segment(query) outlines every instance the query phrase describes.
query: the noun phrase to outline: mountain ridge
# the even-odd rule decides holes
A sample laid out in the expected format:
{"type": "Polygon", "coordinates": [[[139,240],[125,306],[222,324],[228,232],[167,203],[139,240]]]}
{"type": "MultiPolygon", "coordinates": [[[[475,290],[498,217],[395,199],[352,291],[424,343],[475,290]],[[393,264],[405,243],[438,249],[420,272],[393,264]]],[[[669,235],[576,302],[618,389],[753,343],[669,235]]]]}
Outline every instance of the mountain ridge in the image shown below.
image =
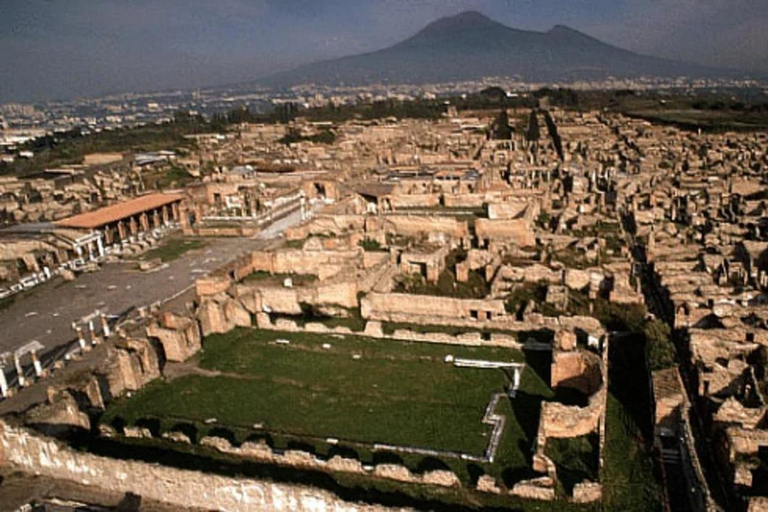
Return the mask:
{"type": "Polygon", "coordinates": [[[258,82],[275,87],[285,87],[300,84],[333,85],[366,85],[378,83],[420,84],[470,80],[494,76],[517,76],[524,80],[548,82],[583,79],[632,78],[642,76],[675,77],[681,76],[696,77],[731,76],[735,72],[639,54],[611,45],[570,27],[559,24],[544,32],[517,29],[498,22],[477,11],[466,11],[453,16],[440,18],[430,23],[409,38],[385,48],[365,53],[316,62],[272,75],[258,82]]]}

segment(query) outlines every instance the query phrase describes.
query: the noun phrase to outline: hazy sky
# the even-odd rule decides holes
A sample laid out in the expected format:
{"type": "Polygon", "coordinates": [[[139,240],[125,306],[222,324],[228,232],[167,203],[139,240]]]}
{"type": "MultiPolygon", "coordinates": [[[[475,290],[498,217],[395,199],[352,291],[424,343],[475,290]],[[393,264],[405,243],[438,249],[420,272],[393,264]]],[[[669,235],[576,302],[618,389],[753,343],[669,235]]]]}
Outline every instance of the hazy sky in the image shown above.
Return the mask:
{"type": "Polygon", "coordinates": [[[562,23],[618,46],[654,55],[768,74],[768,0],[0,0],[0,102],[50,99],[100,95],[115,92],[188,88],[249,80],[305,62],[378,49],[404,39],[438,17],[473,9],[515,28],[545,30],[562,23]]]}

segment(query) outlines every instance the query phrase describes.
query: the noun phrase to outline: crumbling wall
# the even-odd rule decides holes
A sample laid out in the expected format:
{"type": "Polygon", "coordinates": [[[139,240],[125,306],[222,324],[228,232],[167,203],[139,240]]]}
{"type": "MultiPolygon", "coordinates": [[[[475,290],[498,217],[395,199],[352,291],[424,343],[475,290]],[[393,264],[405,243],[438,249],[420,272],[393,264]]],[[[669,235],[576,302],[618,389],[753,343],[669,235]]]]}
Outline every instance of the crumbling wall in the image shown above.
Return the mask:
{"type": "Polygon", "coordinates": [[[164,312],[159,319],[151,321],[147,327],[147,335],[158,339],[163,347],[165,356],[168,361],[180,362],[184,361],[199,351],[202,345],[202,339],[200,329],[196,319],[179,315],[169,312],[164,312]]]}
{"type": "Polygon", "coordinates": [[[197,312],[197,317],[200,323],[201,332],[204,337],[214,333],[226,333],[238,326],[247,327],[252,325],[251,313],[245,308],[241,302],[224,293],[220,293],[215,295],[204,297],[199,306],[197,312]]]}
{"type": "Polygon", "coordinates": [[[377,231],[381,230],[398,235],[414,237],[429,236],[437,233],[459,239],[467,237],[469,233],[468,222],[451,217],[439,216],[421,216],[389,215],[384,217],[369,217],[366,223],[366,231],[377,231]]]}
{"type": "Polygon", "coordinates": [[[487,207],[488,213],[488,218],[492,220],[501,219],[517,219],[522,217],[530,204],[526,201],[508,201],[504,202],[497,202],[489,203],[487,207]]]}
{"type": "Polygon", "coordinates": [[[482,240],[502,240],[506,242],[513,242],[519,246],[524,247],[533,246],[536,242],[536,238],[530,222],[523,219],[502,219],[496,220],[479,218],[475,220],[475,229],[477,237],[482,240]]]}
{"type": "Polygon", "coordinates": [[[94,486],[118,494],[132,493],[149,499],[182,507],[225,510],[233,512],[278,511],[315,512],[320,509],[329,512],[368,512],[402,510],[383,506],[346,502],[327,490],[306,486],[252,479],[227,477],[135,461],[116,460],[73,450],[51,439],[34,435],[29,431],[0,421],[0,464],[10,469],[74,482],[87,486],[94,486]]]}
{"type": "Polygon", "coordinates": [[[586,395],[590,395],[596,392],[602,385],[603,378],[600,358],[594,354],[584,351],[563,351],[555,350],[553,354],[551,366],[551,388],[563,386],[575,389],[586,395]]]}
{"type": "Polygon", "coordinates": [[[424,295],[416,295],[397,293],[384,294],[380,293],[370,293],[361,300],[361,313],[364,318],[387,321],[425,323],[435,323],[438,318],[487,320],[499,316],[506,315],[503,300],[475,299],[462,299],[424,295]]]}
{"type": "Polygon", "coordinates": [[[147,383],[159,377],[161,373],[160,364],[157,353],[148,339],[123,339],[116,342],[113,347],[108,347],[108,356],[103,368],[102,372],[106,380],[108,392],[112,397],[121,395],[124,391],[135,391],[140,389],[147,383]]]}

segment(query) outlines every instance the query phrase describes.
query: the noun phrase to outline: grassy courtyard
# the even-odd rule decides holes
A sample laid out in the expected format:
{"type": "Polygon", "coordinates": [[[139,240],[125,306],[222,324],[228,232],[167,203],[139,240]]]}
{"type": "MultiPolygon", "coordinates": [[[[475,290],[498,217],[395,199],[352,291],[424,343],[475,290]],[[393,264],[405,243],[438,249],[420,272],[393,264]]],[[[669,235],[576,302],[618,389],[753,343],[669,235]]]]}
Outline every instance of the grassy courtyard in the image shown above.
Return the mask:
{"type": "MultiPolygon", "coordinates": [[[[516,350],[488,347],[464,347],[374,339],[361,337],[287,333],[245,329],[238,329],[227,334],[207,337],[197,364],[211,374],[183,376],[171,381],[153,383],[132,397],[116,401],[102,418],[103,422],[124,421],[130,424],[149,417],[159,419],[169,426],[181,422],[199,425],[209,418],[217,418],[217,425],[241,432],[261,431],[298,438],[314,446],[331,436],[352,449],[364,460],[374,442],[483,456],[492,427],[481,422],[486,407],[493,393],[502,392],[510,378],[504,371],[458,368],[444,361],[445,356],[506,361],[525,361],[527,356],[516,350]],[[288,339],[289,344],[275,342],[288,339]]],[[[507,416],[505,432],[495,463],[483,468],[510,482],[526,474],[531,461],[529,448],[535,434],[541,398],[553,396],[537,370],[546,367],[547,361],[525,369],[517,399],[501,401],[496,412],[507,416]]],[[[447,456],[444,462],[451,468],[460,459],[447,456]]],[[[466,462],[458,472],[467,475],[466,462]]]]}
{"type": "Polygon", "coordinates": [[[202,249],[207,245],[206,241],[198,239],[193,239],[181,237],[173,237],[165,241],[160,245],[146,252],[140,256],[140,259],[145,260],[159,259],[164,262],[169,262],[177,259],[187,252],[198,249],[202,249]]]}
{"type": "MultiPolygon", "coordinates": [[[[301,334],[241,329],[207,338],[196,364],[211,375],[190,375],[150,385],[132,397],[116,400],[102,418],[103,423],[133,423],[153,417],[163,430],[183,424],[194,425],[197,436],[232,433],[235,441],[268,437],[277,449],[307,448],[322,456],[341,455],[357,457],[364,463],[399,462],[418,472],[435,468],[435,461],[454,471],[469,486],[457,489],[430,489],[342,473],[326,477],[249,463],[194,446],[165,446],[161,440],[101,440],[100,450],[175,466],[282,480],[311,482],[355,499],[392,500],[392,504],[425,506],[434,510],[481,509],[485,507],[524,511],[598,511],[659,510],[659,489],[654,477],[652,463],[632,414],[637,404],[623,393],[624,384],[636,382],[632,370],[641,354],[614,361],[613,382],[608,404],[605,465],[599,476],[605,487],[602,503],[579,505],[559,500],[550,503],[473,492],[470,487],[480,474],[489,473],[507,485],[532,476],[529,451],[537,429],[541,400],[554,397],[546,383],[550,354],[488,347],[476,348],[370,339],[366,337],[301,334]],[[490,428],[480,421],[491,394],[503,389],[509,378],[500,370],[457,369],[443,360],[448,353],[457,357],[525,361],[527,365],[516,399],[500,401],[496,411],[508,420],[494,464],[482,464],[450,457],[435,458],[409,454],[372,451],[371,443],[403,444],[482,455],[490,428]],[[340,439],[338,446],[325,443],[326,436],[340,439]],[[216,425],[205,425],[207,418],[218,418],[216,425]],[[290,340],[289,344],[276,344],[277,339],[290,340]]],[[[552,442],[547,451],[556,461],[566,493],[582,478],[597,479],[595,436],[552,442]]]]}

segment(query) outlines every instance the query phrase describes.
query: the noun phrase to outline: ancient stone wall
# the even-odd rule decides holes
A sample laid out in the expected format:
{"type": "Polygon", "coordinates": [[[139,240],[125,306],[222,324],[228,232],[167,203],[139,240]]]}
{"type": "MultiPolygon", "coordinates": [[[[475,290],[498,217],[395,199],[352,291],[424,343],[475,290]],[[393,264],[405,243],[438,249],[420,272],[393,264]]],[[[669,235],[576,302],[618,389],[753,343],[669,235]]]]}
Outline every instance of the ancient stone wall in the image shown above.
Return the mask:
{"type": "Polygon", "coordinates": [[[180,362],[184,361],[199,351],[202,345],[201,333],[197,321],[193,318],[181,316],[167,311],[158,319],[149,323],[147,330],[147,335],[158,339],[162,345],[165,356],[168,361],[180,362]]]}
{"type": "Polygon", "coordinates": [[[551,367],[551,388],[563,386],[575,389],[587,395],[593,394],[601,387],[603,378],[600,359],[597,355],[584,351],[554,351],[551,367]]]}
{"type": "Polygon", "coordinates": [[[414,237],[429,236],[437,233],[459,239],[467,237],[469,230],[467,221],[459,220],[455,218],[442,216],[423,216],[390,215],[383,217],[369,217],[366,223],[366,231],[373,231],[381,230],[398,235],[414,237]]]}
{"type": "Polygon", "coordinates": [[[391,334],[385,334],[379,321],[368,321],[363,332],[352,332],[349,328],[341,326],[331,328],[321,323],[309,322],[302,327],[294,321],[286,319],[277,319],[274,323],[266,313],[259,313],[255,316],[258,329],[292,332],[328,333],[337,334],[352,334],[381,339],[386,339],[466,346],[494,346],[521,350],[524,345],[513,336],[499,333],[492,333],[488,338],[484,338],[480,332],[471,332],[455,335],[439,332],[429,332],[423,333],[405,329],[397,329],[391,334]]]}
{"type": "Polygon", "coordinates": [[[391,195],[389,198],[390,203],[395,209],[400,208],[414,208],[419,207],[426,208],[438,206],[440,202],[440,194],[402,194],[398,195],[391,195]]]}
{"type": "Polygon", "coordinates": [[[438,318],[487,320],[494,317],[506,315],[503,300],[473,299],[461,299],[423,295],[416,295],[397,293],[384,294],[380,293],[370,293],[361,300],[361,313],[363,317],[377,320],[409,322],[400,318],[409,317],[420,319],[415,323],[423,323],[425,319],[434,324],[438,318]]]}
{"type": "Polygon", "coordinates": [[[506,202],[492,203],[488,204],[488,216],[490,220],[503,219],[513,219],[520,218],[525,212],[528,207],[528,202],[518,201],[514,202],[506,202]]]}
{"type": "Polygon", "coordinates": [[[273,273],[284,273],[309,274],[318,276],[321,280],[337,274],[342,271],[355,266],[356,261],[362,258],[362,248],[344,251],[316,251],[294,250],[283,250],[271,252],[273,260],[273,273]]]}
{"type": "Polygon", "coordinates": [[[332,512],[370,512],[396,510],[389,507],[346,502],[328,491],[312,487],[252,479],[227,477],[139,462],[111,459],[73,450],[51,439],[35,435],[29,431],[0,421],[0,465],[14,470],[66,480],[120,494],[133,493],[143,497],[177,506],[236,512],[278,512],[314,512],[321,510],[332,512]]]}
{"type": "Polygon", "coordinates": [[[477,237],[482,240],[502,240],[512,242],[522,247],[534,246],[537,240],[533,231],[531,225],[528,221],[513,219],[510,220],[504,219],[495,220],[482,218],[475,221],[475,229],[477,237]]]}

